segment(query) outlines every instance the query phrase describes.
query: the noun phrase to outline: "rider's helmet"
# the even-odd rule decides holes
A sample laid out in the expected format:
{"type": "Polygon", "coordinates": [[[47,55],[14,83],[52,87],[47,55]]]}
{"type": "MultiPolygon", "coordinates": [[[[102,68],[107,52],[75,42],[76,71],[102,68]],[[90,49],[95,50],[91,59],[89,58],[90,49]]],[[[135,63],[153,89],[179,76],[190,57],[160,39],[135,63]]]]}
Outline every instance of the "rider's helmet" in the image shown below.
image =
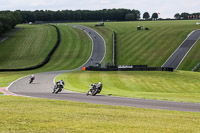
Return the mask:
{"type": "Polygon", "coordinates": [[[98,82],[97,87],[101,87],[102,83],[101,85],[101,82],[98,82]]]}
{"type": "Polygon", "coordinates": [[[64,87],[64,81],[62,80],[60,80],[60,82],[64,87]]]}

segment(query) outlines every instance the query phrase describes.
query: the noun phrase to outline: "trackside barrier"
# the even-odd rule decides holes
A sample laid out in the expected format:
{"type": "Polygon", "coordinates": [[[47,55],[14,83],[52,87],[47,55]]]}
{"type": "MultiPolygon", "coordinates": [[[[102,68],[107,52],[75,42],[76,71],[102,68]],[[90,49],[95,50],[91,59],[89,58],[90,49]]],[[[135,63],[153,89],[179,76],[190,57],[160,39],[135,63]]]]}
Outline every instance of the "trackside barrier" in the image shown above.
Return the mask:
{"type": "Polygon", "coordinates": [[[0,69],[1,73],[3,71],[24,71],[36,69],[41,67],[48,63],[51,57],[55,51],[58,47],[60,43],[60,32],[58,28],[54,25],[50,25],[56,28],[57,34],[57,41],[55,45],[48,55],[45,59],[44,61],[39,64],[38,65],[26,68],[14,69],[0,69]]]}
{"type": "Polygon", "coordinates": [[[115,67],[122,68],[147,68],[147,65],[120,65],[118,66],[115,67]]]}
{"type": "Polygon", "coordinates": [[[116,66],[117,64],[117,59],[116,56],[117,58],[116,51],[116,34],[113,30],[113,65],[116,66]]]}
{"type": "Polygon", "coordinates": [[[174,69],[173,68],[163,67],[139,67],[125,68],[112,67],[106,68],[101,68],[90,66],[88,68],[87,66],[85,70],[92,71],[168,71],[173,72],[174,69]]]}
{"type": "Polygon", "coordinates": [[[85,71],[86,69],[86,67],[83,67],[82,70],[85,71]]]}

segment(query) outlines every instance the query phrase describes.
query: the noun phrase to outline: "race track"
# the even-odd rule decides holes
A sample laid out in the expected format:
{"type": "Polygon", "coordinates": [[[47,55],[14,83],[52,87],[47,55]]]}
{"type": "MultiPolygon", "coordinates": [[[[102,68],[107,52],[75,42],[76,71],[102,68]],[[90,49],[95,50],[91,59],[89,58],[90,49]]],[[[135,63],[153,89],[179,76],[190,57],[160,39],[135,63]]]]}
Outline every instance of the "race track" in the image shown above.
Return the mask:
{"type": "MultiPolygon", "coordinates": [[[[196,112],[200,112],[200,104],[196,103],[192,103],[172,102],[167,101],[151,100],[140,99],[108,96],[103,95],[91,96],[86,96],[86,94],[80,93],[72,92],[65,90],[58,94],[53,94],[51,93],[53,89],[54,84],[53,83],[54,79],[56,76],[65,72],[70,72],[70,70],[66,70],[68,71],[62,71],[50,72],[35,74],[36,78],[36,79],[33,84],[29,84],[29,77],[24,77],[14,82],[8,87],[8,91],[9,91],[15,94],[26,96],[41,98],[53,99],[64,100],[80,102],[84,102],[91,103],[108,105],[127,106],[133,107],[144,108],[153,109],[172,110],[183,111],[196,112]]],[[[71,71],[76,71],[80,70],[83,66],[87,66],[92,64],[95,62],[101,62],[104,57],[105,53],[105,42],[101,36],[93,30],[85,27],[79,26],[74,26],[81,29],[85,31],[91,38],[93,42],[93,50],[91,54],[91,56],[85,64],[81,67],[71,71]]]]}
{"type": "Polygon", "coordinates": [[[200,36],[200,30],[196,30],[192,32],[176,50],[168,59],[162,66],[163,67],[169,67],[175,69],[177,69],[180,64],[186,56],[187,54],[194,45],[198,40],[200,36]]]}
{"type": "Polygon", "coordinates": [[[7,40],[10,36],[11,37],[17,32],[23,29],[22,28],[22,27],[17,28],[19,27],[16,28],[9,32],[0,37],[0,44],[7,40]]]}

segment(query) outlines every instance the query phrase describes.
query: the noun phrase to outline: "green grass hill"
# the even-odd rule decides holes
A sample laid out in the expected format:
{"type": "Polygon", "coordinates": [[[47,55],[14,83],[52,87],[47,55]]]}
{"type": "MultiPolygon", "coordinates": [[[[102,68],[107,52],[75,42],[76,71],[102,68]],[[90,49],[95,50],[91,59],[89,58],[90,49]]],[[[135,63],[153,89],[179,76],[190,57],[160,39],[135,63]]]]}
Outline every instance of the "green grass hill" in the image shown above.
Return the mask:
{"type": "Polygon", "coordinates": [[[19,27],[22,27],[22,30],[16,33],[12,37],[8,39],[4,42],[0,44],[0,48],[1,52],[0,57],[0,68],[3,69],[8,68],[6,69],[19,68],[24,68],[36,65],[42,62],[56,43],[56,38],[57,34],[55,28],[51,26],[41,25],[19,25],[19,27]]]}
{"type": "MultiPolygon", "coordinates": [[[[112,51],[112,31],[115,31],[117,34],[117,65],[137,65],[146,64],[151,67],[160,67],[178,47],[186,38],[192,31],[200,28],[199,25],[196,25],[196,20],[184,21],[172,21],[146,21],[124,22],[105,22],[105,27],[94,27],[95,23],[81,23],[88,26],[98,31],[104,37],[107,44],[107,51],[112,51]],[[137,26],[146,27],[150,30],[142,30],[138,31],[137,26]]],[[[179,68],[181,70],[190,70],[200,62],[200,56],[199,54],[200,44],[199,40],[194,47],[182,63],[179,68]]],[[[107,55],[105,62],[112,62],[112,54],[107,55]]]]}
{"type": "MultiPolygon", "coordinates": [[[[0,48],[2,51],[0,54],[0,67],[4,69],[7,68],[22,68],[31,66],[39,64],[48,54],[55,44],[57,38],[57,34],[55,28],[51,26],[41,25],[19,25],[19,27],[24,27],[21,31],[16,33],[13,37],[10,38],[6,41],[0,44],[0,48]],[[36,38],[32,39],[33,36],[36,36],[36,38]],[[39,38],[40,40],[36,40],[39,38]]],[[[70,26],[60,25],[56,27],[58,27],[60,31],[61,37],[61,42],[58,48],[52,56],[50,61],[46,65],[41,68],[35,70],[20,72],[0,72],[0,87],[4,87],[9,85],[13,81],[23,76],[30,74],[41,72],[61,70],[68,70],[78,68],[86,62],[90,56],[91,51],[92,47],[92,43],[91,39],[87,35],[87,34],[80,30],[70,26]]]]}
{"type": "MultiPolygon", "coordinates": [[[[43,25],[18,25],[23,29],[19,32],[18,32],[12,37],[4,42],[0,46],[1,51],[0,58],[0,69],[11,68],[24,68],[36,65],[42,62],[47,56],[51,50],[54,46],[57,40],[57,33],[55,28],[51,26],[43,25]]],[[[90,38],[82,31],[78,29],[68,26],[60,25],[62,26],[58,26],[61,36],[61,42],[58,48],[53,55],[49,63],[45,66],[35,71],[48,71],[59,70],[74,69],[80,66],[85,63],[89,57],[91,53],[92,45],[90,38]]]]}
{"type": "MultiPolygon", "coordinates": [[[[57,132],[90,133],[97,132],[101,133],[112,132],[116,133],[127,132],[161,132],[165,133],[174,132],[199,132],[200,117],[199,113],[191,112],[169,111],[159,110],[143,109],[128,107],[99,105],[58,100],[38,99],[34,98],[6,96],[0,94],[0,113],[1,117],[0,124],[0,131],[5,133],[14,132],[25,133],[46,132],[53,133],[57,132]]],[[[101,81],[103,84],[102,94],[110,94],[118,96],[124,96],[141,98],[156,99],[175,101],[194,102],[199,103],[200,84],[199,83],[200,75],[198,72],[182,71],[178,70],[174,72],[94,72],[80,71],[63,74],[58,76],[56,80],[63,78],[66,83],[65,89],[86,93],[91,83],[101,81]]],[[[140,21],[138,22],[113,22],[105,23],[105,27],[94,27],[94,23],[81,23],[98,31],[104,38],[107,44],[106,55],[104,62],[112,62],[112,31],[117,31],[117,40],[118,64],[146,64],[150,66],[161,66],[170,55],[180,44],[192,30],[200,28],[195,25],[195,21],[140,21]],[[143,25],[151,30],[145,31],[137,31],[135,27],[143,25]]],[[[57,35],[54,27],[43,25],[18,25],[24,28],[12,37],[0,44],[0,68],[26,67],[38,64],[42,61],[55,44],[57,35]]],[[[82,31],[69,26],[61,25],[57,25],[61,34],[61,41],[60,45],[53,55],[49,63],[43,67],[32,71],[16,72],[0,72],[0,87],[6,87],[13,81],[28,74],[49,71],[73,69],[79,67],[87,60],[90,55],[91,49],[91,39],[82,31]]],[[[199,48],[199,41],[183,62],[179,69],[184,70],[189,70],[199,62],[198,52],[199,48]]]]}

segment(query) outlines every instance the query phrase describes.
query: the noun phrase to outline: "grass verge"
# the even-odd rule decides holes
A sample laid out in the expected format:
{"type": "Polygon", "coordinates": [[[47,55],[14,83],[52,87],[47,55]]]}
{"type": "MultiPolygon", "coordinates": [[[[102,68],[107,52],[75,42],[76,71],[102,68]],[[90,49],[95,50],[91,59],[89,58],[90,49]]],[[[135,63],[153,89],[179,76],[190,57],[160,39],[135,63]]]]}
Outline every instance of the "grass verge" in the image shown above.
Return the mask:
{"type": "Polygon", "coordinates": [[[133,108],[129,107],[111,106],[82,103],[53,100],[40,99],[17,97],[5,96],[0,98],[0,115],[1,113],[0,130],[2,132],[16,132],[23,133],[27,132],[31,133],[40,132],[70,132],[77,133],[81,132],[86,133],[90,133],[96,132],[100,133],[113,132],[117,133],[126,132],[161,132],[165,133],[170,132],[199,132],[200,114],[198,113],[183,112],[173,111],[166,111],[145,109],[133,108]]]}
{"type": "Polygon", "coordinates": [[[33,73],[28,71],[26,72],[0,72],[0,87],[6,87],[7,86],[12,82],[24,76],[33,73]]]}
{"type": "Polygon", "coordinates": [[[95,83],[99,82],[99,81],[103,83],[103,88],[101,94],[107,95],[110,94],[117,96],[131,97],[148,99],[167,100],[171,101],[190,102],[195,102],[200,103],[200,84],[199,80],[200,78],[200,74],[191,72],[184,71],[166,72],[126,72],[122,71],[114,72],[103,72],[81,71],[73,72],[63,74],[58,76],[55,80],[64,79],[66,84],[65,89],[79,92],[86,93],[89,89],[91,83],[95,83]]]}

